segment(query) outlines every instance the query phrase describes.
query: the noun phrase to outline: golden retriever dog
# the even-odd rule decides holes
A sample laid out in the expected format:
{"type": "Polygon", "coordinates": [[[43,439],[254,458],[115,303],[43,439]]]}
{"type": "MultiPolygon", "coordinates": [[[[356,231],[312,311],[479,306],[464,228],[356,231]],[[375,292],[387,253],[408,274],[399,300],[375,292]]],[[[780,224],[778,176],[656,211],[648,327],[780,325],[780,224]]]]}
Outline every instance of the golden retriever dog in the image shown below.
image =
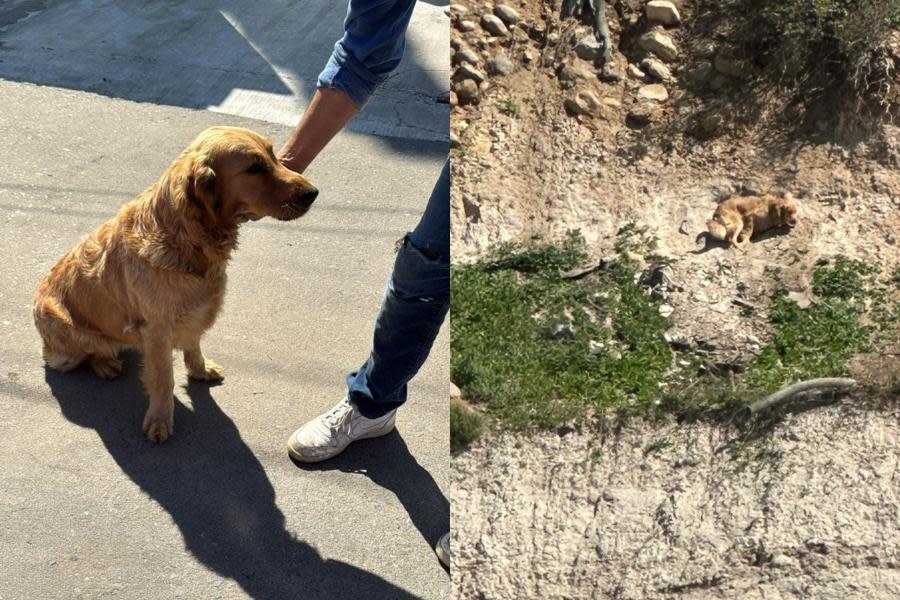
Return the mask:
{"type": "MultiPolygon", "coordinates": [[[[760,196],[732,197],[719,204],[712,217],[707,223],[709,235],[720,240],[727,241],[731,247],[737,248],[740,243],[748,243],[752,235],[783,226],[793,228],[797,222],[797,206],[792,196],[788,193],[780,197],[769,195],[760,196]]],[[[698,240],[705,235],[703,232],[698,240]]]]}
{"type": "Polygon", "coordinates": [[[43,341],[43,357],[49,367],[65,373],[86,362],[97,375],[107,379],[116,377],[123,367],[116,354],[126,347],[141,350],[144,360],[142,379],[150,401],[142,427],[149,440],[163,442],[173,433],[174,391],[172,351],[182,350],[188,376],[198,380],[221,380],[222,368],[202,353],[199,339],[213,324],[222,305],[226,286],[225,266],[237,244],[239,224],[269,216],[286,221],[305,215],[318,193],[307,179],[279,164],[270,141],[247,129],[215,126],[201,133],[150,188],[122,207],[119,212],[69,251],[50,271],[37,288],[33,304],[34,321],[43,341]]]}

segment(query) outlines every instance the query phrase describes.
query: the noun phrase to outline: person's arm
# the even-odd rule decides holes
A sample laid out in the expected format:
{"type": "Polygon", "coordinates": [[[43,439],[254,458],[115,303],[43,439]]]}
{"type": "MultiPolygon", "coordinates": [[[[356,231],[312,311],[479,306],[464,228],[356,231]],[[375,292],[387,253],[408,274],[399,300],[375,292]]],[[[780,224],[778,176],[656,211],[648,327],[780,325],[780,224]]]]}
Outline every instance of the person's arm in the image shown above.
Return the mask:
{"type": "Polygon", "coordinates": [[[279,152],[278,157],[282,164],[295,172],[302,173],[325,146],[358,112],[359,108],[345,92],[336,89],[318,88],[301,119],[279,152]]]}
{"type": "Polygon", "coordinates": [[[282,163],[296,172],[302,172],[335,135],[355,116],[376,89],[400,63],[405,45],[405,34],[416,0],[350,0],[347,17],[344,23],[345,34],[336,44],[331,57],[318,79],[316,92],[298,124],[277,155],[282,163]]]}

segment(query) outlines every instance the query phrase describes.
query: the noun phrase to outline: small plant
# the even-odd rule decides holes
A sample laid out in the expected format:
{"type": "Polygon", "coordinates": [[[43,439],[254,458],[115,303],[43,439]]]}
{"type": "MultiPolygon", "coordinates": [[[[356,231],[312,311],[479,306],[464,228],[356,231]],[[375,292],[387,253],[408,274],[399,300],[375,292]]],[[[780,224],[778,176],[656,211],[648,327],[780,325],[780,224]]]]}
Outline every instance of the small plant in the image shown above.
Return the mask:
{"type": "Polygon", "coordinates": [[[828,265],[828,261],[820,261],[818,269],[814,272],[813,283],[813,291],[818,296],[826,298],[836,298],[848,301],[862,299],[868,285],[871,281],[870,277],[878,273],[878,267],[847,259],[846,257],[839,256],[834,259],[834,266],[830,268],[823,268],[828,265]]]}
{"type": "Polygon", "coordinates": [[[865,304],[869,286],[868,276],[874,273],[873,269],[861,263],[838,256],[833,265],[821,264],[813,273],[813,289],[820,301],[803,310],[780,291],[775,298],[769,314],[775,336],[753,363],[747,373],[747,384],[762,392],[771,392],[788,383],[816,377],[840,376],[846,374],[846,363],[853,354],[869,349],[870,328],[860,324],[859,320],[865,311],[865,304]]]}
{"type": "Polygon", "coordinates": [[[664,438],[657,438],[650,442],[644,449],[644,455],[645,457],[649,455],[663,450],[672,446],[671,440],[664,438]]]}
{"type": "Polygon", "coordinates": [[[510,97],[498,102],[498,109],[501,111],[499,112],[517,119],[520,115],[520,110],[518,106],[512,98],[510,97]]]}
{"type": "Polygon", "coordinates": [[[481,436],[483,424],[481,416],[474,412],[470,411],[456,403],[451,403],[450,412],[450,438],[451,452],[455,454],[464,450],[468,447],[481,436]]]}

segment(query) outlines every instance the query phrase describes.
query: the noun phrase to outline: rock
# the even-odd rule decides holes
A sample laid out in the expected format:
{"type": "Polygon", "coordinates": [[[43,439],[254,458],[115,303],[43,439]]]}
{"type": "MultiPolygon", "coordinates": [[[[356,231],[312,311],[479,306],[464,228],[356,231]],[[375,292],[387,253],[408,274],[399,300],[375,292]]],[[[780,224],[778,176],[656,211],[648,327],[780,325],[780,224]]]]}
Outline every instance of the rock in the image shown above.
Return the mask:
{"type": "Polygon", "coordinates": [[[571,115],[594,115],[598,113],[601,106],[601,103],[593,93],[587,90],[582,90],[573,97],[568,99],[564,103],[564,107],[571,115]]]}
{"type": "Polygon", "coordinates": [[[562,66],[557,74],[560,82],[567,84],[573,84],[579,80],[591,80],[594,76],[593,71],[574,65],[567,64],[562,66]]]}
{"type": "Polygon", "coordinates": [[[493,146],[490,136],[485,133],[480,131],[475,134],[471,146],[472,150],[477,154],[482,156],[490,154],[493,146]]]}
{"type": "Polygon", "coordinates": [[[587,34],[578,41],[574,49],[577,56],[584,60],[593,61],[602,55],[602,43],[592,34],[587,34]]]}
{"type": "Polygon", "coordinates": [[[574,338],[576,333],[572,323],[556,323],[551,326],[550,334],[553,338],[558,340],[565,339],[570,339],[574,338]]]}
{"type": "Polygon", "coordinates": [[[450,391],[449,389],[450,400],[462,400],[462,395],[461,391],[454,383],[450,382],[450,391]]]}
{"type": "Polygon", "coordinates": [[[479,61],[478,54],[474,51],[468,48],[466,48],[457,51],[454,57],[457,64],[468,63],[472,65],[477,65],[479,61]]]}
{"type": "Polygon", "coordinates": [[[700,61],[691,69],[685,73],[684,77],[688,84],[695,87],[703,87],[709,80],[713,72],[713,67],[711,63],[707,61],[700,61]]]}
{"type": "Polygon", "coordinates": [[[646,6],[646,13],[648,20],[652,23],[659,23],[665,25],[678,25],[681,21],[681,17],[676,7],[672,2],[665,0],[650,0],[646,6]]]}
{"type": "Polygon", "coordinates": [[[496,55],[486,62],[486,70],[491,75],[498,75],[503,76],[508,75],[514,71],[515,67],[513,63],[506,56],[500,55],[496,55]]]}
{"type": "Polygon", "coordinates": [[[602,103],[607,106],[613,107],[614,108],[618,108],[622,106],[622,102],[618,98],[606,97],[602,99],[602,103]]]}
{"type": "Polygon", "coordinates": [[[665,304],[661,304],[658,309],[660,315],[664,317],[668,317],[674,313],[674,309],[671,305],[665,304]]]}
{"type": "Polygon", "coordinates": [[[753,72],[753,65],[747,60],[728,57],[720,54],[715,57],[713,65],[716,71],[727,76],[742,79],[749,77],[753,72]]]}
{"type": "Polygon", "coordinates": [[[776,554],[772,559],[770,563],[773,567],[779,568],[783,568],[791,566],[794,562],[793,559],[783,554],[776,554]]]}
{"type": "Polygon", "coordinates": [[[454,90],[457,96],[458,101],[460,105],[465,105],[477,102],[479,94],[478,84],[473,79],[465,79],[457,83],[454,90]]]}
{"type": "Polygon", "coordinates": [[[469,11],[468,8],[463,5],[459,4],[451,4],[450,7],[451,13],[456,14],[462,16],[468,14],[469,11]]]}
{"type": "Polygon", "coordinates": [[[589,353],[591,356],[595,356],[599,355],[603,352],[604,348],[604,343],[594,340],[589,340],[589,353]]]}
{"type": "Polygon", "coordinates": [[[637,95],[639,99],[652,100],[661,102],[667,100],[669,96],[668,92],[665,87],[659,84],[648,84],[650,85],[645,85],[640,88],[637,95]]]}
{"type": "Polygon", "coordinates": [[[649,102],[644,102],[638,104],[631,108],[626,118],[626,125],[632,128],[637,129],[644,127],[653,121],[656,113],[656,108],[655,103],[649,102]]]}
{"type": "Polygon", "coordinates": [[[484,29],[494,36],[505,36],[509,33],[503,21],[495,15],[484,15],[481,19],[481,24],[484,29]]]}
{"type": "Polygon", "coordinates": [[[714,42],[708,41],[704,41],[699,43],[696,48],[696,53],[700,58],[704,58],[708,59],[713,57],[716,52],[716,46],[714,42]]]}
{"type": "Polygon", "coordinates": [[[667,82],[672,80],[672,75],[671,71],[664,63],[657,59],[650,57],[641,60],[641,69],[655,80],[667,82]]]}
{"type": "Polygon", "coordinates": [[[454,79],[460,80],[471,79],[480,84],[480,83],[486,79],[486,75],[470,64],[462,63],[457,69],[454,75],[454,79]]]}
{"type": "Polygon", "coordinates": [[[646,51],[651,52],[662,59],[669,62],[674,61],[678,56],[678,50],[671,37],[661,30],[656,29],[647,32],[638,39],[638,43],[639,47],[646,51]]]}
{"type": "Polygon", "coordinates": [[[462,145],[461,144],[460,140],[457,134],[451,131],[450,136],[450,147],[453,148],[458,148],[462,145]]]}
{"type": "Polygon", "coordinates": [[[519,14],[512,8],[506,5],[499,4],[494,7],[493,13],[498,17],[507,25],[513,25],[519,21],[519,14]]]}
{"type": "Polygon", "coordinates": [[[809,296],[807,292],[792,291],[788,293],[788,298],[796,303],[800,309],[806,309],[813,303],[809,296]]]}
{"type": "Polygon", "coordinates": [[[475,30],[476,25],[473,21],[467,20],[462,20],[457,22],[457,28],[462,32],[467,33],[475,30]]]}
{"type": "Polygon", "coordinates": [[[664,332],[663,337],[666,342],[669,343],[672,348],[678,351],[689,351],[693,348],[690,340],[683,336],[677,336],[673,335],[668,332],[664,332]]]}
{"type": "Polygon", "coordinates": [[[449,102],[451,106],[457,106],[458,104],[458,98],[455,92],[456,91],[450,91],[449,96],[449,102]]]}
{"type": "Polygon", "coordinates": [[[647,76],[638,66],[633,64],[629,64],[627,68],[627,72],[628,76],[632,78],[642,82],[646,80],[647,76]]]}

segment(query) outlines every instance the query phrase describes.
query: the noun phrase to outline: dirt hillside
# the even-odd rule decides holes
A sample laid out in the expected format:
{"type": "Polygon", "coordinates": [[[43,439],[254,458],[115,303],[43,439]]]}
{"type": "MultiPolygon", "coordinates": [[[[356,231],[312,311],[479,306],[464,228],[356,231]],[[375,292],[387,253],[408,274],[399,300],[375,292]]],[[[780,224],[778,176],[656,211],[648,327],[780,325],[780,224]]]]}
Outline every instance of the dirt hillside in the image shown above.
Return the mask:
{"type": "MultiPolygon", "coordinates": [[[[727,364],[746,362],[771,338],[766,310],[775,286],[785,286],[800,302],[811,297],[811,277],[818,260],[841,255],[893,271],[900,262],[900,129],[885,118],[861,129],[839,111],[774,97],[747,101],[756,66],[736,56],[726,31],[702,25],[695,2],[674,2],[678,20],[649,19],[645,1],[628,0],[606,3],[612,53],[604,65],[589,19],[560,19],[560,2],[512,2],[502,5],[464,1],[451,6],[453,61],[451,136],[453,146],[452,235],[454,262],[477,260],[502,241],[561,240],[569,229],[580,230],[595,258],[611,255],[618,228],[632,222],[657,239],[657,252],[671,262],[672,337],[727,364]],[[799,201],[799,226],[761,236],[740,250],[695,241],[718,203],[729,196],[789,192],[799,201]]],[[[896,409],[866,410],[833,407],[798,416],[750,444],[748,468],[736,470],[725,427],[701,424],[666,428],[637,423],[613,435],[602,427],[573,434],[490,438],[455,460],[453,494],[456,564],[453,587],[465,598],[741,598],[753,592],[765,598],[900,597],[898,430],[896,409]],[[659,452],[644,453],[658,439],[668,440],[659,452]]],[[[876,372],[900,373],[896,344],[878,357],[876,372]]],[[[900,70],[900,36],[889,37],[880,58],[900,70]]]]}

